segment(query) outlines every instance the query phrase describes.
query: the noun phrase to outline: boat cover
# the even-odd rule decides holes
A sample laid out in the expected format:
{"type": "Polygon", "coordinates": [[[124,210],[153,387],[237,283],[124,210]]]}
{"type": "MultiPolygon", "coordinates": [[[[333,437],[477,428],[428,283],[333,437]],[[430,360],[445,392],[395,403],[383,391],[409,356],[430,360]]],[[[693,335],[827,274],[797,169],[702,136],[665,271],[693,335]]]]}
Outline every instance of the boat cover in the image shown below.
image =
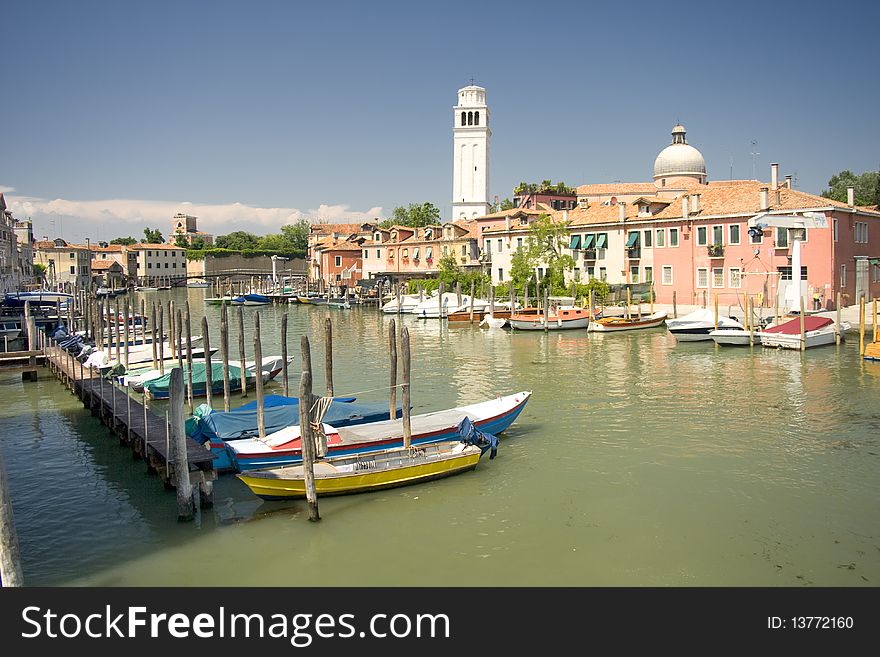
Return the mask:
{"type": "MultiPolygon", "coordinates": [[[[203,443],[212,440],[234,440],[258,436],[257,421],[257,411],[255,406],[251,408],[243,407],[229,412],[215,411],[207,413],[197,413],[198,427],[193,427],[190,436],[203,443]]],[[[323,421],[335,427],[340,427],[380,421],[389,417],[389,406],[387,402],[352,403],[333,401],[324,416],[323,421]]],[[[299,425],[299,404],[276,404],[264,407],[264,416],[265,428],[267,435],[276,432],[286,427],[299,425]]],[[[291,400],[282,396],[274,395],[275,400],[291,400]]],[[[402,406],[398,404],[396,413],[400,418],[402,406]]]]}
{"type": "MultiPolygon", "coordinates": [[[[800,318],[796,318],[780,324],[763,330],[763,333],[773,334],[800,335],[800,318]]],[[[828,326],[834,322],[831,318],[818,316],[804,316],[805,332],[814,331],[828,326]]]]}

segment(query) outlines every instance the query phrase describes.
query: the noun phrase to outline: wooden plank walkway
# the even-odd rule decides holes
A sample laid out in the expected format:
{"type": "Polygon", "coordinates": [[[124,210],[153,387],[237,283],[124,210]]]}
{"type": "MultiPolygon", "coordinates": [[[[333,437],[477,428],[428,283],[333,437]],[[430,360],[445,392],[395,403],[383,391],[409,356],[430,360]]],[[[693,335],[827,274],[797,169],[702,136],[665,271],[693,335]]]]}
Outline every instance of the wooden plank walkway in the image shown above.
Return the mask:
{"type": "MultiPolygon", "coordinates": [[[[158,474],[168,489],[173,487],[174,458],[169,443],[166,417],[155,414],[147,404],[146,414],[143,403],[112,383],[94,375],[90,379],[89,371],[69,354],[59,348],[50,339],[46,348],[46,364],[56,377],[78,397],[94,416],[99,417],[119,439],[121,444],[129,445],[135,455],[147,462],[150,470],[158,474]]],[[[212,482],[218,477],[213,465],[213,457],[209,449],[187,437],[186,443],[191,483],[199,487],[200,504],[205,508],[213,503],[212,482]]]]}

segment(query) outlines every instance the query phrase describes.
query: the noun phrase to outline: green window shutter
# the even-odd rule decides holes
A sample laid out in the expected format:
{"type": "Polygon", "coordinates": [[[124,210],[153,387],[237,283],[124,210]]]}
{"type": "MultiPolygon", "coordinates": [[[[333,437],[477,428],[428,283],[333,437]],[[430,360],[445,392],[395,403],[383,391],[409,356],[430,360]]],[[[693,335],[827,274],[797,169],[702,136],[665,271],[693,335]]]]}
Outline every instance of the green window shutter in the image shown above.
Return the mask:
{"type": "Polygon", "coordinates": [[[580,247],[581,235],[572,235],[569,248],[572,250],[579,249],[580,247]]]}

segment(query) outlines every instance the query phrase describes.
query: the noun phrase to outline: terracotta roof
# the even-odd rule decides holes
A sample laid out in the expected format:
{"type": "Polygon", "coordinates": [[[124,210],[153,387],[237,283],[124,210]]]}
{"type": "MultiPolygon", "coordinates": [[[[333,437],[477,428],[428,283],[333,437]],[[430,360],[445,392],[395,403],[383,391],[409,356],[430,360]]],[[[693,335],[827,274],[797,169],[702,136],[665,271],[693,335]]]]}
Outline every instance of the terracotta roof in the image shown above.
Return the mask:
{"type": "Polygon", "coordinates": [[[522,214],[531,215],[538,215],[545,214],[545,211],[528,208],[514,208],[507,210],[503,210],[475,218],[478,221],[488,219],[506,218],[507,216],[514,217],[522,214]]]}
{"type": "Polygon", "coordinates": [[[102,247],[98,245],[93,245],[90,247],[92,251],[99,252],[123,252],[123,246],[116,244],[110,244],[106,247],[102,247]]]}
{"type": "Polygon", "coordinates": [[[467,237],[478,238],[480,233],[477,219],[472,219],[470,220],[459,220],[451,222],[454,225],[467,231],[466,235],[459,236],[463,238],[467,237]]]}
{"type": "Polygon", "coordinates": [[[170,250],[178,250],[185,251],[186,249],[177,246],[173,244],[163,243],[140,243],[138,244],[132,245],[128,248],[136,250],[163,250],[161,249],[170,250]]]}
{"type": "Polygon", "coordinates": [[[329,235],[334,233],[338,233],[344,235],[361,232],[361,226],[372,222],[363,222],[361,223],[339,223],[311,224],[310,229],[310,234],[317,235],[329,235]]]}
{"type": "Polygon", "coordinates": [[[108,269],[115,265],[122,268],[117,261],[113,260],[103,259],[94,259],[91,264],[91,269],[94,271],[98,270],[99,271],[108,269]]]}
{"type": "Polygon", "coordinates": [[[49,249],[70,250],[86,250],[86,246],[75,244],[65,242],[63,246],[56,246],[54,240],[39,240],[34,243],[34,249],[45,250],[49,249]]]}
{"type": "Polygon", "coordinates": [[[340,251],[361,251],[362,249],[361,245],[353,242],[343,241],[333,245],[327,245],[326,247],[322,247],[323,251],[331,252],[340,251]]]}
{"type": "Polygon", "coordinates": [[[638,204],[639,202],[651,204],[668,204],[672,203],[673,199],[669,197],[649,196],[641,196],[632,202],[638,204]]]}
{"type": "Polygon", "coordinates": [[[582,185],[577,187],[577,195],[632,194],[640,193],[651,194],[656,193],[658,189],[654,183],[599,183],[582,185]]]}

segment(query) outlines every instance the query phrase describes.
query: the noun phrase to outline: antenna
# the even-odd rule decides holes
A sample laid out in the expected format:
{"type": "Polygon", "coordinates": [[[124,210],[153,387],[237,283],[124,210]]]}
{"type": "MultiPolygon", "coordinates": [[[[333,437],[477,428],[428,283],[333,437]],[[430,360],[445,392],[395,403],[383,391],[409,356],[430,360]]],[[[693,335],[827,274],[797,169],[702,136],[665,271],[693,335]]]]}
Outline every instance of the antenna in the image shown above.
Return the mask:
{"type": "Polygon", "coordinates": [[[733,160],[732,155],[729,159],[729,165],[730,169],[729,180],[733,180],[733,160]]]}
{"type": "Polygon", "coordinates": [[[751,145],[753,150],[749,153],[752,157],[753,171],[752,179],[757,181],[756,174],[756,162],[755,157],[761,154],[757,150],[757,140],[751,140],[751,145]]]}

